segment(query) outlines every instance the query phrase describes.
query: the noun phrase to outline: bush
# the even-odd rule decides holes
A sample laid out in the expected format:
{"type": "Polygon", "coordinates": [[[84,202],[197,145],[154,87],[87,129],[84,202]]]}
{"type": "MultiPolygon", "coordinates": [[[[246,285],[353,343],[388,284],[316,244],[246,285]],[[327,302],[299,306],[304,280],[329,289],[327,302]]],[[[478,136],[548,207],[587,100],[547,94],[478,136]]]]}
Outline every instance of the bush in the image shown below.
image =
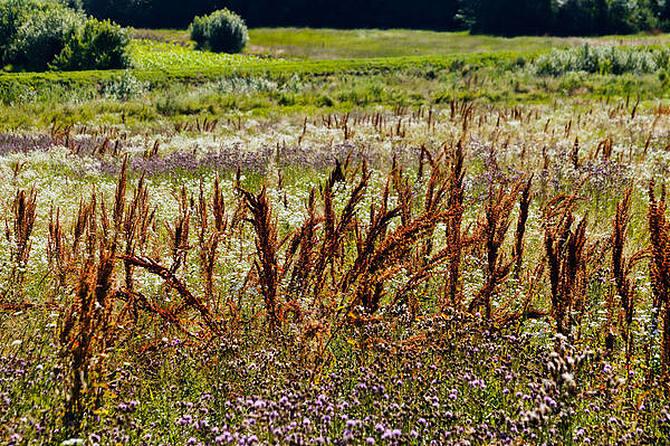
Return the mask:
{"type": "Polygon", "coordinates": [[[111,69],[126,68],[129,64],[129,58],[126,50],[129,40],[127,33],[119,26],[109,21],[99,21],[95,19],[89,19],[82,27],[73,34],[63,49],[50,66],[55,69],[68,70],[111,69]]]}
{"type": "Polygon", "coordinates": [[[146,92],[149,88],[149,83],[140,81],[129,72],[125,72],[122,76],[114,78],[103,85],[102,93],[105,98],[123,102],[127,102],[129,100],[140,96],[146,92]]]}
{"type": "Polygon", "coordinates": [[[24,0],[0,0],[0,61],[3,66],[8,64],[17,65],[21,68],[34,69],[45,68],[48,61],[42,62],[45,57],[53,56],[59,52],[67,37],[76,23],[84,20],[84,16],[75,12],[60,2],[56,1],[24,0]]]}
{"type": "Polygon", "coordinates": [[[84,16],[69,8],[58,3],[50,3],[27,14],[23,13],[22,19],[12,39],[7,51],[9,62],[14,65],[23,69],[35,71],[45,70],[53,59],[59,54],[78,27],[82,26],[85,20],[84,16]]]}
{"type": "Polygon", "coordinates": [[[9,63],[8,44],[16,33],[20,24],[23,20],[24,15],[28,10],[23,2],[15,0],[6,1],[0,2],[0,65],[3,66],[9,63]]]}
{"type": "Polygon", "coordinates": [[[207,16],[200,16],[196,17],[190,27],[191,38],[195,41],[198,49],[203,49],[216,52],[235,53],[241,52],[244,48],[248,40],[248,33],[246,25],[242,18],[236,14],[226,9],[215,12],[207,16]]]}
{"type": "Polygon", "coordinates": [[[535,70],[537,74],[545,76],[559,76],[572,72],[579,72],[620,75],[628,73],[633,74],[645,74],[654,73],[668,68],[670,60],[670,50],[662,47],[632,48],[620,48],[608,46],[594,47],[585,45],[581,47],[559,50],[554,50],[549,54],[540,56],[535,63],[535,70]]]}
{"type": "Polygon", "coordinates": [[[66,69],[96,69],[121,68],[128,65],[126,50],[129,40],[123,30],[110,22],[100,22],[94,19],[89,19],[80,11],[70,8],[67,0],[0,0],[0,66],[10,65],[17,69],[33,71],[42,71],[49,68],[66,69]]]}

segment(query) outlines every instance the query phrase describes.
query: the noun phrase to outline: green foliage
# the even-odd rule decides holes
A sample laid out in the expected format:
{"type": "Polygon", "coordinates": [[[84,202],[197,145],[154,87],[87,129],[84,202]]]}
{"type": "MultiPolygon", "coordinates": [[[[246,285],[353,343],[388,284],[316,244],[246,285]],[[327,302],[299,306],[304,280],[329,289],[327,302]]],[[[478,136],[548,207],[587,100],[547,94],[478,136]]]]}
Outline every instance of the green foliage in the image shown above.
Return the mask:
{"type": "Polygon", "coordinates": [[[662,26],[661,17],[661,6],[657,0],[638,0],[637,4],[637,8],[634,7],[631,12],[632,20],[635,26],[635,32],[646,31],[656,31],[662,26]]]}
{"type": "Polygon", "coordinates": [[[126,102],[131,99],[139,97],[148,90],[148,83],[140,81],[134,76],[130,72],[126,71],[123,75],[114,78],[107,82],[103,86],[102,93],[104,98],[115,100],[122,102],[126,102]]]}
{"type": "Polygon", "coordinates": [[[592,47],[587,45],[578,48],[559,50],[554,50],[549,54],[540,56],[535,63],[536,72],[541,75],[558,76],[571,72],[582,72],[600,74],[610,74],[619,75],[628,73],[635,74],[646,74],[659,72],[670,67],[670,50],[664,47],[632,48],[622,48],[610,46],[598,47],[592,47]]]}
{"type": "Polygon", "coordinates": [[[200,16],[196,17],[190,27],[191,37],[196,43],[198,49],[203,49],[216,52],[233,53],[238,53],[242,51],[246,45],[248,40],[248,31],[245,23],[241,17],[231,11],[225,9],[216,11],[208,16],[200,16]]]}
{"type": "Polygon", "coordinates": [[[267,59],[261,59],[251,56],[247,56],[199,51],[181,45],[151,40],[134,40],[129,47],[133,67],[143,70],[154,70],[167,72],[196,70],[202,72],[210,69],[219,70],[227,70],[233,67],[254,65],[252,66],[263,65],[273,62],[267,59]]]}
{"type": "Polygon", "coordinates": [[[48,65],[60,52],[79,26],[83,24],[85,20],[84,16],[58,2],[20,1],[12,1],[8,7],[15,18],[6,29],[7,38],[4,42],[6,46],[3,51],[5,55],[4,62],[25,70],[38,71],[46,69],[48,65]]]}
{"type": "Polygon", "coordinates": [[[568,0],[558,8],[555,32],[560,35],[591,35],[614,34],[631,34],[646,30],[652,30],[658,27],[657,11],[658,6],[655,0],[640,0],[636,1],[622,0],[568,0]]]}
{"type": "Polygon", "coordinates": [[[2,66],[10,65],[15,69],[31,71],[43,71],[49,69],[102,69],[127,67],[128,63],[126,49],[130,39],[120,27],[109,22],[100,22],[86,17],[84,13],[67,6],[73,2],[54,0],[0,0],[0,62],[2,66]]]}
{"type": "Polygon", "coordinates": [[[544,0],[465,0],[464,12],[469,15],[465,20],[474,32],[504,35],[544,34],[571,35],[628,34],[657,29],[659,25],[658,17],[661,13],[661,6],[657,0],[564,0],[560,1],[544,0]]]}
{"type": "Polygon", "coordinates": [[[83,8],[83,1],[81,0],[58,0],[60,1],[67,6],[76,10],[82,10],[83,8]]]}
{"type": "Polygon", "coordinates": [[[545,34],[547,29],[551,27],[552,15],[552,0],[471,0],[470,11],[474,14],[472,27],[472,31],[478,33],[486,33],[503,35],[545,34]]]}
{"type": "Polygon", "coordinates": [[[27,12],[26,4],[18,0],[8,0],[0,2],[0,65],[4,66],[9,63],[8,45],[13,37],[17,32],[21,22],[24,20],[24,17],[27,12]]]}
{"type": "Polygon", "coordinates": [[[119,26],[109,21],[99,21],[95,19],[90,19],[70,37],[65,47],[50,66],[57,69],[68,70],[111,69],[124,68],[129,66],[129,57],[126,50],[129,42],[129,38],[126,32],[119,26]]]}
{"type": "Polygon", "coordinates": [[[110,18],[119,22],[137,27],[162,28],[185,28],[195,16],[207,14],[215,10],[227,8],[243,16],[250,27],[299,26],[321,28],[418,28],[448,30],[457,26],[455,18],[460,5],[460,0],[415,0],[410,6],[404,0],[376,0],[363,2],[356,0],[285,0],[278,2],[271,0],[190,0],[186,2],[182,0],[84,0],[84,6],[89,13],[97,17],[110,18]]]}
{"type": "Polygon", "coordinates": [[[415,0],[411,4],[398,0],[359,1],[355,0],[285,0],[279,3],[268,0],[192,0],[185,2],[178,0],[84,0],[85,9],[97,17],[111,18],[125,24],[141,27],[164,28],[183,28],[194,17],[224,7],[237,11],[252,28],[267,27],[362,28],[378,29],[406,28],[444,30],[462,30],[468,28],[477,33],[505,35],[545,34],[576,35],[623,34],[654,30],[661,25],[670,26],[670,1],[663,0],[415,0]]]}
{"type": "Polygon", "coordinates": [[[26,70],[37,71],[46,69],[50,61],[58,54],[80,25],[82,20],[79,15],[68,9],[55,9],[40,11],[30,15],[28,19],[18,30],[9,49],[9,53],[13,64],[26,70]]]}

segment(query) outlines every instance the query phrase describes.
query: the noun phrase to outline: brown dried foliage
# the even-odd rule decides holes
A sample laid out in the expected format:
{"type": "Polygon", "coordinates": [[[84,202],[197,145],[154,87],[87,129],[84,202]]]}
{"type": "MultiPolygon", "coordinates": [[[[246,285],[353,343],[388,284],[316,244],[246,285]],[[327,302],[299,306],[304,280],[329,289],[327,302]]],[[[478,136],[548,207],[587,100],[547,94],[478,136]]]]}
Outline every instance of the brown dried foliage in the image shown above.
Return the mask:
{"type": "Polygon", "coordinates": [[[583,311],[587,285],[586,268],[589,262],[590,252],[587,245],[586,219],[576,222],[573,212],[576,200],[576,196],[558,196],[545,206],[543,220],[545,235],[545,250],[548,264],[551,289],[552,314],[556,324],[557,333],[567,336],[571,335],[575,315],[583,311]]]}
{"type": "MultiPolygon", "coordinates": [[[[486,319],[491,320],[493,315],[491,301],[496,289],[506,281],[517,261],[513,255],[506,258],[501,250],[511,224],[513,210],[520,192],[525,186],[524,182],[517,182],[508,190],[503,186],[495,187],[491,184],[489,188],[488,197],[485,207],[485,214],[479,225],[479,229],[486,252],[486,277],[485,284],[471,302],[468,310],[472,312],[483,307],[486,319]]],[[[516,244],[523,246],[523,232],[522,230],[516,244]]]]}
{"type": "Polygon", "coordinates": [[[654,297],[653,304],[659,311],[662,323],[661,350],[661,358],[663,374],[667,379],[670,374],[670,224],[667,219],[667,210],[665,192],[664,187],[660,198],[656,198],[655,185],[652,181],[649,188],[649,210],[648,217],[651,245],[652,257],[650,267],[654,297]]]}
{"type": "MultiPolygon", "coordinates": [[[[24,190],[18,190],[11,204],[11,222],[5,217],[5,236],[11,247],[11,266],[10,279],[13,287],[16,291],[13,296],[9,298],[12,302],[22,300],[21,291],[25,276],[25,269],[30,255],[31,247],[31,237],[35,223],[37,214],[37,193],[34,188],[28,191],[24,190]]],[[[6,293],[4,301],[9,297],[6,293]]]]}
{"type": "Polygon", "coordinates": [[[464,210],[464,183],[465,171],[464,162],[465,156],[462,142],[459,141],[454,152],[450,170],[447,206],[451,214],[447,222],[446,235],[448,266],[446,279],[445,294],[442,305],[443,309],[450,306],[460,307],[462,303],[461,265],[463,250],[463,243],[462,226],[464,210]]]}
{"type": "Polygon", "coordinates": [[[272,207],[268,198],[265,186],[258,195],[239,189],[246,202],[251,217],[247,220],[253,225],[256,237],[256,257],[254,264],[266,310],[268,326],[271,333],[280,328],[280,319],[279,315],[280,305],[278,301],[279,283],[279,274],[278,253],[279,245],[277,229],[272,213],[272,207]]]}
{"type": "Polygon", "coordinates": [[[632,276],[634,268],[646,253],[642,249],[628,258],[625,253],[631,217],[631,207],[632,187],[628,187],[624,193],[622,200],[618,203],[613,221],[611,241],[612,248],[611,259],[612,276],[616,293],[619,300],[618,322],[624,344],[624,349],[629,362],[632,354],[634,342],[632,328],[636,294],[635,284],[632,276]]]}

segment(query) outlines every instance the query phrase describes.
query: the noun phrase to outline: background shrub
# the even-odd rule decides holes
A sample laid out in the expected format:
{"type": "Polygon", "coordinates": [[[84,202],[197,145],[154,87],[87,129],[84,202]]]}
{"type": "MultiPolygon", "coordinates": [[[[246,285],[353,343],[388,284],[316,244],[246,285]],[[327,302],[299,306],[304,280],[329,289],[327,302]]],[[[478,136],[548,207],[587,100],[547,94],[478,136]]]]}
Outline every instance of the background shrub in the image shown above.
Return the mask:
{"type": "Polygon", "coordinates": [[[15,0],[6,1],[0,2],[0,65],[4,66],[9,63],[8,46],[10,41],[16,33],[19,26],[23,19],[22,16],[26,13],[27,9],[24,2],[15,0]]]}
{"type": "Polygon", "coordinates": [[[137,98],[147,92],[149,88],[149,83],[140,81],[128,71],[125,71],[122,76],[116,77],[102,85],[102,94],[105,98],[117,101],[125,102],[131,99],[137,98]]]}
{"type": "Polygon", "coordinates": [[[33,68],[32,65],[42,65],[33,59],[41,59],[50,54],[56,54],[76,21],[84,21],[84,16],[75,12],[67,7],[63,2],[52,0],[0,0],[0,62],[3,67],[8,64],[29,65],[21,68],[33,68]]]}
{"type": "Polygon", "coordinates": [[[547,76],[560,76],[567,73],[578,72],[619,75],[628,73],[633,74],[646,74],[659,72],[670,67],[670,49],[659,47],[650,47],[642,50],[607,46],[595,47],[585,45],[577,48],[554,50],[549,54],[540,56],[535,63],[535,70],[537,74],[547,76]]]}
{"type": "Polygon", "coordinates": [[[129,40],[125,32],[118,26],[108,21],[102,22],[95,19],[88,19],[84,13],[69,6],[77,3],[66,0],[0,0],[0,68],[10,65],[16,69],[32,71],[42,71],[49,68],[62,69],[97,69],[122,68],[128,65],[129,61],[126,51],[129,40]]]}
{"type": "Polygon", "coordinates": [[[13,65],[22,69],[33,71],[46,70],[50,62],[59,54],[76,31],[85,21],[85,16],[59,3],[51,2],[33,10],[28,13],[22,12],[22,19],[10,43],[7,51],[9,62],[13,65]]]}
{"type": "Polygon", "coordinates": [[[90,19],[72,35],[61,52],[51,65],[52,68],[66,70],[111,69],[123,68],[129,66],[129,58],[126,49],[129,42],[129,38],[125,30],[110,21],[99,21],[95,19],[90,19]]]}
{"type": "Polygon", "coordinates": [[[200,16],[196,17],[190,27],[191,37],[196,43],[198,49],[204,49],[216,52],[235,53],[241,52],[244,48],[248,40],[248,33],[246,25],[242,18],[231,11],[224,9],[215,12],[207,16],[200,16]]]}

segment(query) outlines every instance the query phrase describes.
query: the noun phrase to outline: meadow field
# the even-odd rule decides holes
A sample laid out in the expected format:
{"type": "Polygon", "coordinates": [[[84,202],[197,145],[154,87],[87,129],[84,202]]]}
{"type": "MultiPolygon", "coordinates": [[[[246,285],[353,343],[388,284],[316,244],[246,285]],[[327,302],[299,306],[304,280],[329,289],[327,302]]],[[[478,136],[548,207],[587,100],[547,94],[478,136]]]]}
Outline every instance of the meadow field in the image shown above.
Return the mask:
{"type": "Polygon", "coordinates": [[[584,38],[526,37],[509,39],[456,33],[395,30],[250,29],[250,43],[244,54],[224,55],[196,50],[186,31],[133,29],[130,69],[80,72],[0,72],[0,205],[3,223],[0,238],[0,443],[11,445],[314,445],[627,445],[670,444],[670,224],[665,187],[670,174],[670,35],[584,38]]]}

